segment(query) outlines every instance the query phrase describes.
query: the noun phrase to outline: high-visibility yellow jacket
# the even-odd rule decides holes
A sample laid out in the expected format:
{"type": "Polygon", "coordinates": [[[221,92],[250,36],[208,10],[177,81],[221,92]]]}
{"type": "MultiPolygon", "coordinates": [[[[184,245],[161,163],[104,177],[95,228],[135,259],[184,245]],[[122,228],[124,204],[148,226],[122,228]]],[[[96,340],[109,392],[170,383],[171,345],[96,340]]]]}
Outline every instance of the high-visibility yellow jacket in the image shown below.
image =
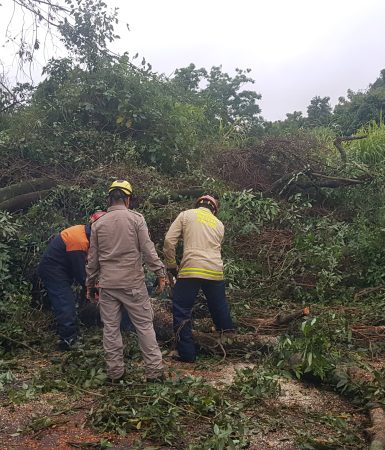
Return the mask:
{"type": "Polygon", "coordinates": [[[167,268],[174,268],[177,266],[175,249],[179,240],[183,239],[183,257],[179,269],[178,278],[201,278],[211,280],[223,280],[223,262],[221,256],[221,245],[224,235],[224,226],[220,220],[207,208],[201,207],[199,208],[187,210],[179,214],[175,221],[172,224],[166,235],[163,249],[167,268]]]}

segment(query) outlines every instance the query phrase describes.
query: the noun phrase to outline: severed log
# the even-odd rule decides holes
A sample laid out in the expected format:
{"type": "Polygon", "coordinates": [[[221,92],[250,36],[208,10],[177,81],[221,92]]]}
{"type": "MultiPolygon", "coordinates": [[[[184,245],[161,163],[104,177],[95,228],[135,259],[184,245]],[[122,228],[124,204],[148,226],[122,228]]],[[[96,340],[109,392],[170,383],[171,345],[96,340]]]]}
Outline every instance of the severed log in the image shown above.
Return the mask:
{"type": "Polygon", "coordinates": [[[224,357],[229,354],[234,354],[238,356],[245,354],[256,352],[261,353],[265,353],[277,347],[279,338],[274,336],[261,335],[257,333],[253,333],[237,334],[233,332],[219,332],[209,333],[193,330],[193,337],[196,343],[203,349],[211,353],[222,355],[224,357]]]}
{"type": "MultiPolygon", "coordinates": [[[[204,332],[193,329],[193,338],[198,345],[205,350],[211,353],[220,354],[224,356],[230,353],[242,354],[256,352],[265,352],[277,346],[278,342],[278,338],[274,336],[261,335],[257,333],[251,333],[239,334],[232,332],[204,332]]],[[[172,314],[168,306],[161,301],[157,300],[152,300],[152,305],[154,313],[154,327],[158,339],[165,342],[171,342],[176,338],[173,331],[172,314]]],[[[205,319],[193,321],[199,328],[201,321],[205,326],[209,322],[205,319]]]]}
{"type": "Polygon", "coordinates": [[[385,450],[385,416],[384,409],[380,405],[376,404],[372,404],[369,413],[371,421],[371,427],[365,430],[367,434],[371,440],[370,450],[385,450]]]}
{"type": "Polygon", "coordinates": [[[288,313],[279,313],[276,317],[270,318],[257,318],[243,317],[239,319],[239,323],[246,326],[252,327],[257,330],[262,330],[266,333],[270,333],[278,330],[282,330],[285,326],[297,319],[308,316],[310,313],[309,307],[305,307],[305,308],[288,313]]]}
{"type": "Polygon", "coordinates": [[[53,179],[44,177],[46,178],[39,178],[33,179],[10,185],[0,189],[0,204],[15,197],[29,193],[47,190],[57,185],[57,181],[53,179]]]}
{"type": "Polygon", "coordinates": [[[23,210],[27,208],[36,202],[46,197],[49,193],[51,189],[46,189],[48,190],[43,190],[24,194],[11,198],[0,203],[0,210],[5,210],[10,212],[14,212],[23,210]]]}
{"type": "Polygon", "coordinates": [[[152,307],[154,313],[154,317],[153,322],[156,335],[158,339],[164,342],[169,342],[174,339],[173,326],[173,321],[171,309],[171,305],[161,300],[151,299],[152,307]]]}
{"type": "Polygon", "coordinates": [[[198,198],[206,192],[202,187],[191,187],[193,188],[179,190],[172,193],[166,195],[162,195],[155,197],[149,199],[149,202],[153,204],[164,205],[169,204],[167,203],[179,201],[184,198],[198,198]]]}
{"type": "Polygon", "coordinates": [[[307,316],[310,314],[310,309],[307,307],[303,308],[303,309],[286,314],[281,313],[275,318],[273,323],[279,325],[287,324],[288,323],[292,321],[302,317],[307,316]]]}
{"type": "MultiPolygon", "coordinates": [[[[367,404],[371,421],[371,427],[366,429],[365,431],[370,439],[371,443],[369,449],[372,450],[385,450],[385,415],[383,407],[377,403],[373,402],[367,404]]],[[[357,383],[364,386],[373,383],[375,378],[373,374],[366,370],[355,366],[347,367],[340,366],[335,369],[327,381],[338,388],[342,387],[343,389],[349,379],[352,383],[357,383]]]]}

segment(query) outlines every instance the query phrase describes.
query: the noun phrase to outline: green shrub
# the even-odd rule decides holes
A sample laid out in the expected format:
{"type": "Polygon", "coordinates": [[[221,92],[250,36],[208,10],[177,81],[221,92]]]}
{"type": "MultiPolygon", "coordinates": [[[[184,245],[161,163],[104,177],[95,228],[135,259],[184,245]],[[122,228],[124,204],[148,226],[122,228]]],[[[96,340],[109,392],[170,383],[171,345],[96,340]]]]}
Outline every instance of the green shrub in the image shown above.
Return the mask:
{"type": "Polygon", "coordinates": [[[279,204],[274,200],[270,198],[262,198],[261,195],[255,193],[250,190],[245,190],[240,192],[228,192],[224,194],[221,203],[221,208],[219,214],[219,218],[225,222],[227,226],[226,229],[229,235],[247,234],[253,231],[259,231],[264,224],[271,223],[278,215],[280,211],[279,204]]]}

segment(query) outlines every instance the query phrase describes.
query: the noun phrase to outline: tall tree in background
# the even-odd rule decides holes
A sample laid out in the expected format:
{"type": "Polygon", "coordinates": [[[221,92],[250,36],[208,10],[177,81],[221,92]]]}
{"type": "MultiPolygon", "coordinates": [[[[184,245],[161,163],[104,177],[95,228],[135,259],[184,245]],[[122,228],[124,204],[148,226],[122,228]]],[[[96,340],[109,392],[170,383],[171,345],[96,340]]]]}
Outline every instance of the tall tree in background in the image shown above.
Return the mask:
{"type": "Polygon", "coordinates": [[[254,80],[248,75],[252,69],[235,69],[235,76],[232,76],[222,70],[222,66],[214,66],[208,71],[203,68],[196,68],[195,64],[191,64],[184,68],[177,69],[174,76],[171,81],[181,94],[187,97],[195,103],[205,105],[206,113],[209,123],[220,122],[224,125],[230,124],[246,129],[251,133],[261,126],[262,119],[260,116],[261,110],[257,102],[262,96],[253,90],[244,89],[244,85],[253,84],[254,80]]]}
{"type": "Polygon", "coordinates": [[[332,118],[332,109],[330,105],[330,97],[325,97],[315,96],[311,101],[311,102],[307,109],[308,118],[307,119],[307,123],[309,127],[315,127],[326,126],[330,125],[332,118]]]}
{"type": "Polygon", "coordinates": [[[355,92],[349,89],[346,98],[340,96],[339,101],[334,110],[334,115],[335,121],[339,128],[342,134],[349,135],[354,134],[360,127],[364,126],[373,121],[379,122],[384,121],[385,103],[385,68],[380,72],[380,76],[367,90],[355,92]]]}

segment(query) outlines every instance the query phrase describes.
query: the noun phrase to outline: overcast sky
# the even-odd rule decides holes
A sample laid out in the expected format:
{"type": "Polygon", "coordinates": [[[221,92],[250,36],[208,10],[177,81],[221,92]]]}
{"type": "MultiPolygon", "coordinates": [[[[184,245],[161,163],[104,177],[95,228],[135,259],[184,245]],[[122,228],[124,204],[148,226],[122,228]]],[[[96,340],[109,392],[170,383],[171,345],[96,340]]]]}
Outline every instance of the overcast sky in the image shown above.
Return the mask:
{"type": "MultiPolygon", "coordinates": [[[[315,95],[330,96],[333,105],[337,102],[339,96],[345,95],[348,88],[355,90],[367,88],[369,83],[373,82],[385,66],[384,50],[385,38],[385,0],[245,0],[241,1],[215,0],[197,0],[193,1],[177,0],[104,0],[110,5],[119,7],[120,30],[121,40],[114,44],[114,50],[127,51],[132,55],[138,52],[150,62],[155,70],[170,75],[176,68],[183,67],[193,62],[199,67],[209,68],[214,65],[222,65],[224,70],[233,74],[236,67],[252,69],[251,76],[256,80],[252,88],[262,94],[261,108],[263,117],[270,120],[285,118],[285,113],[297,110],[306,111],[307,106],[315,95]],[[125,23],[129,23],[130,33],[125,27],[125,23]]],[[[3,27],[9,13],[7,6],[12,0],[2,0],[0,23],[3,27]]],[[[4,53],[0,56],[4,61],[4,53]]]]}

